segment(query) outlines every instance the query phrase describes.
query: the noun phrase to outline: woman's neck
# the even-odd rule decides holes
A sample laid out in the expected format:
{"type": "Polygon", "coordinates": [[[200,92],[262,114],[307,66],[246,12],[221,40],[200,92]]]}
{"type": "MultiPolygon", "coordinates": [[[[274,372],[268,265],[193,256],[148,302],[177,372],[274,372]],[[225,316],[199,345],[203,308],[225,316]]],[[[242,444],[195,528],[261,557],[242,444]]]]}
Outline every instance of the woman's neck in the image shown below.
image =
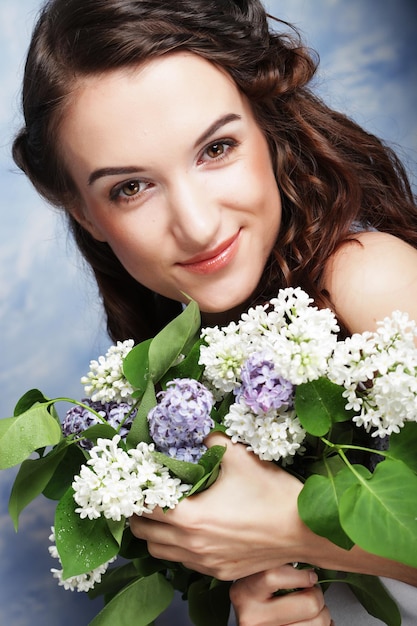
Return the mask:
{"type": "Polygon", "coordinates": [[[229,310],[221,312],[201,312],[201,319],[203,327],[224,326],[228,324],[233,321],[237,321],[240,317],[242,313],[246,311],[250,305],[250,301],[246,301],[246,302],[235,307],[229,310]]]}

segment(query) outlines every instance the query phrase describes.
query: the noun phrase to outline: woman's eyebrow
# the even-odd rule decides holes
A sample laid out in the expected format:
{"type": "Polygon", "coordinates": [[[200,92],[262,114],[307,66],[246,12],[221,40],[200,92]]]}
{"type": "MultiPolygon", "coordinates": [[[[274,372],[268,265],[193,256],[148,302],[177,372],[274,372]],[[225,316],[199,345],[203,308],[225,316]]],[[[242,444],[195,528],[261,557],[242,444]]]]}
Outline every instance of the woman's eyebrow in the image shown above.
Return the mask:
{"type": "Polygon", "coordinates": [[[88,179],[88,185],[90,186],[98,179],[102,177],[118,175],[125,174],[129,174],[138,173],[141,169],[140,167],[132,166],[125,166],[123,167],[107,167],[101,168],[96,170],[91,173],[88,179]]]}
{"type": "Polygon", "coordinates": [[[241,120],[241,115],[230,113],[220,117],[215,121],[202,133],[194,144],[194,148],[196,148],[207,140],[222,127],[227,124],[233,121],[241,120]]]}
{"type": "MultiPolygon", "coordinates": [[[[103,177],[119,175],[132,174],[140,172],[142,168],[135,166],[124,166],[122,167],[106,167],[95,170],[89,175],[88,184],[90,186],[98,179],[103,177]]],[[[194,144],[194,148],[196,148],[207,140],[222,127],[234,121],[241,120],[241,115],[230,113],[220,117],[216,120],[202,133],[194,144]]]]}

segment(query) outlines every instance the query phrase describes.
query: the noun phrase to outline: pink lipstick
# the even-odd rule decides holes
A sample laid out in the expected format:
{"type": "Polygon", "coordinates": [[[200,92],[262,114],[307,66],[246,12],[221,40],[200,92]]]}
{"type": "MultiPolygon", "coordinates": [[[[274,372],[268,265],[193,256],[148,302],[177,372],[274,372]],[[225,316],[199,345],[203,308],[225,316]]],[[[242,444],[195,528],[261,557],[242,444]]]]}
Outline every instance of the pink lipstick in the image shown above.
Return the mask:
{"type": "Polygon", "coordinates": [[[236,235],[225,241],[215,248],[197,255],[180,264],[184,268],[194,273],[203,274],[209,274],[220,270],[229,264],[234,257],[238,249],[239,231],[236,235]]]}

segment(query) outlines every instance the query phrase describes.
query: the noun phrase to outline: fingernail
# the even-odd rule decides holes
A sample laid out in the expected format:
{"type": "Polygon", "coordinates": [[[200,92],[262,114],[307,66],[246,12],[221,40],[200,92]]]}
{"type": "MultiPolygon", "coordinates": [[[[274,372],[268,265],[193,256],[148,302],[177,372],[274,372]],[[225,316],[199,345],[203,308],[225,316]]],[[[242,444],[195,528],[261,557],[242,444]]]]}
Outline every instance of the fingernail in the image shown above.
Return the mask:
{"type": "Polygon", "coordinates": [[[318,577],[315,571],[314,570],[310,570],[312,571],[309,571],[309,578],[312,585],[316,584],[318,580],[318,577]]]}

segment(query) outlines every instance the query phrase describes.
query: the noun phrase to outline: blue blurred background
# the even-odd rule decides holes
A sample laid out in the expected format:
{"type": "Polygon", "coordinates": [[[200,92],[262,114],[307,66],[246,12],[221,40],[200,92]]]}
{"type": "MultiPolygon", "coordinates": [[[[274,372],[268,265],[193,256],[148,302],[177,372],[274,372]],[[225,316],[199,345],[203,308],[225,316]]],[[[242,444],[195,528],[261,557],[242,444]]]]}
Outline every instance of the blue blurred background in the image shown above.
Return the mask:
{"type": "MultiPolygon", "coordinates": [[[[78,380],[88,369],[89,361],[106,351],[110,343],[105,331],[102,312],[93,281],[76,253],[59,215],[39,199],[23,176],[17,172],[9,154],[12,138],[20,125],[19,92],[25,54],[32,27],[41,4],[39,0],[0,0],[0,187],[1,191],[0,262],[0,355],[3,360],[0,370],[0,417],[11,416],[16,401],[28,388],[37,387],[50,397],[63,396],[81,397],[82,388],[78,380]]],[[[369,130],[397,147],[416,184],[417,126],[417,4],[411,0],[270,0],[266,5],[270,13],[294,23],[301,29],[308,44],[320,53],[321,63],[316,82],[317,90],[331,106],[346,112],[369,130]]],[[[7,512],[8,498],[15,470],[0,472],[0,625],[5,626],[42,626],[46,623],[56,626],[86,626],[101,607],[101,601],[92,602],[83,594],[67,592],[57,586],[49,571],[55,564],[47,553],[48,537],[54,512],[50,502],[38,499],[22,515],[20,532],[15,534],[7,512]]],[[[175,608],[157,623],[185,626],[186,620],[175,608]]]]}

